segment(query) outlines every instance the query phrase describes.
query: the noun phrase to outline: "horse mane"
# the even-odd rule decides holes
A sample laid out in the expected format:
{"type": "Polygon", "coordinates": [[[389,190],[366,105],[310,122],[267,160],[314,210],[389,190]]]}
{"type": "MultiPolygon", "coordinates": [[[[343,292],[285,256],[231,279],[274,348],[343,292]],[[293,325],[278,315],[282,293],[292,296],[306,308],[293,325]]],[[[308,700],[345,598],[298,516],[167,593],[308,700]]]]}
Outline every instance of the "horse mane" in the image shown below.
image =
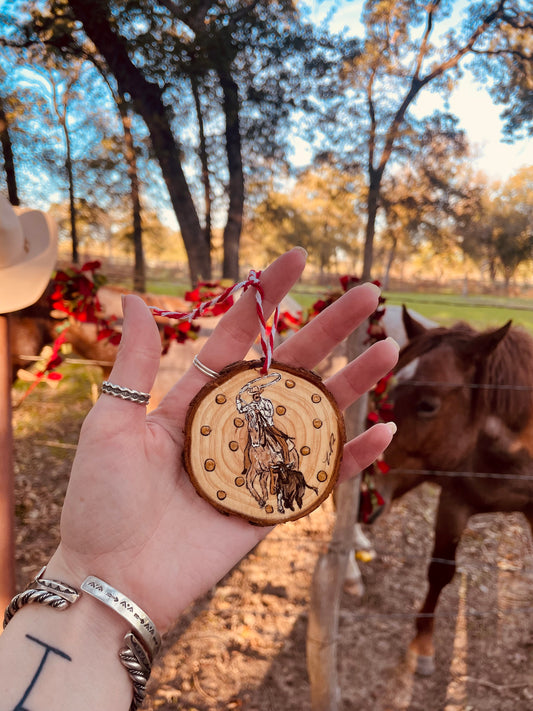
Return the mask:
{"type": "Polygon", "coordinates": [[[487,411],[492,410],[512,432],[519,432],[526,426],[533,413],[533,339],[524,331],[516,327],[512,327],[490,356],[485,361],[484,372],[480,374],[480,382],[490,384],[493,388],[480,391],[480,395],[484,397],[483,408],[487,411]]]}
{"type": "MultiPolygon", "coordinates": [[[[488,356],[480,352],[477,358],[471,357],[469,361],[474,364],[474,374],[471,380],[471,384],[479,386],[473,389],[472,400],[472,415],[476,416],[483,412],[495,414],[512,432],[520,432],[527,424],[533,413],[533,339],[524,331],[517,327],[511,327],[505,336],[488,356]]],[[[431,329],[413,339],[402,348],[395,372],[397,372],[415,359],[444,344],[448,344],[460,356],[476,336],[491,331],[479,332],[462,321],[449,328],[440,327],[431,329]]]]}

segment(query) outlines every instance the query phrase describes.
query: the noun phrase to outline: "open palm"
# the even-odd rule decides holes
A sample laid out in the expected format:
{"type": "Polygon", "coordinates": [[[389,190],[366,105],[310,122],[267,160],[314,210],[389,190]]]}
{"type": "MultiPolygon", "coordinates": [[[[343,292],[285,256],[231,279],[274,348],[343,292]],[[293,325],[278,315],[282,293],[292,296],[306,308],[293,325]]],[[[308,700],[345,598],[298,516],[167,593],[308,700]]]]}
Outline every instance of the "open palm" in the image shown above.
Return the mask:
{"type": "MultiPolygon", "coordinates": [[[[167,395],[158,408],[148,414],[142,405],[103,395],[87,417],[82,430],[62,516],[60,546],[49,565],[47,574],[78,585],[89,573],[102,578],[137,602],[164,632],[191,601],[207,590],[270,530],[253,526],[238,517],[224,516],[197,495],[182,465],[183,430],[188,404],[209,378],[192,367],[167,395]]],[[[298,367],[313,368],[364,319],[376,309],[378,296],[373,286],[365,285],[351,290],[304,328],[276,349],[275,359],[298,367]]],[[[160,339],[152,315],[141,299],[132,295],[126,297],[123,338],[110,379],[114,384],[149,392],[156,377],[160,359],[160,339]]],[[[253,290],[249,289],[225,315],[200,353],[201,361],[214,371],[243,358],[257,337],[259,329],[253,290]]],[[[398,348],[389,340],[377,344],[325,383],[343,410],[394,366],[398,348]]],[[[267,314],[271,312],[300,276],[305,264],[305,252],[297,248],[281,256],[261,276],[267,314]]],[[[377,425],[345,445],[341,475],[354,474],[372,462],[391,441],[391,430],[385,425],[377,425]]]]}

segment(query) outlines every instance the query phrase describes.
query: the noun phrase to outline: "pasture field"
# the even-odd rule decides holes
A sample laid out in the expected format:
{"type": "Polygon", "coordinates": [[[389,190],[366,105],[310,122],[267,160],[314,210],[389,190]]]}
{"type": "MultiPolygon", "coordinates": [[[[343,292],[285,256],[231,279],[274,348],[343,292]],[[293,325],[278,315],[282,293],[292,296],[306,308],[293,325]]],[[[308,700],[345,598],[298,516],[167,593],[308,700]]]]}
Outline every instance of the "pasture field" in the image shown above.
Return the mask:
{"type": "Polygon", "coordinates": [[[446,294],[423,294],[411,292],[387,292],[383,294],[387,300],[386,304],[404,304],[408,309],[412,309],[446,326],[450,326],[459,321],[466,321],[474,327],[480,329],[500,326],[511,319],[515,325],[519,325],[533,334],[533,300],[524,298],[485,296],[478,295],[470,297],[457,296],[446,294]]]}
{"type": "Polygon", "coordinates": [[[160,295],[169,295],[183,297],[186,291],[190,290],[190,285],[183,283],[177,283],[170,280],[166,281],[156,280],[147,280],[146,287],[147,292],[160,295]]]}
{"type": "MultiPolygon", "coordinates": [[[[382,293],[388,305],[405,305],[425,316],[447,326],[462,320],[479,329],[501,326],[510,319],[533,334],[533,298],[495,295],[475,294],[464,296],[451,292],[445,293],[428,290],[398,291],[389,290],[382,293]]],[[[177,276],[169,269],[163,269],[147,277],[147,293],[183,297],[186,291],[191,289],[184,273],[177,276]]],[[[300,305],[304,311],[308,311],[315,301],[341,289],[338,282],[333,286],[322,286],[306,282],[299,282],[293,289],[290,294],[300,305]]],[[[111,269],[109,283],[121,287],[131,289],[131,276],[125,277],[122,272],[116,273],[111,269]]]]}
{"type": "MultiPolygon", "coordinates": [[[[459,321],[465,321],[471,324],[474,328],[481,329],[501,326],[511,318],[514,324],[522,327],[533,334],[533,299],[484,295],[477,295],[468,297],[451,294],[389,291],[384,291],[385,305],[403,305],[447,327],[459,321]]],[[[318,287],[298,286],[290,293],[304,310],[308,310],[316,300],[323,297],[329,290],[318,287]]]]}

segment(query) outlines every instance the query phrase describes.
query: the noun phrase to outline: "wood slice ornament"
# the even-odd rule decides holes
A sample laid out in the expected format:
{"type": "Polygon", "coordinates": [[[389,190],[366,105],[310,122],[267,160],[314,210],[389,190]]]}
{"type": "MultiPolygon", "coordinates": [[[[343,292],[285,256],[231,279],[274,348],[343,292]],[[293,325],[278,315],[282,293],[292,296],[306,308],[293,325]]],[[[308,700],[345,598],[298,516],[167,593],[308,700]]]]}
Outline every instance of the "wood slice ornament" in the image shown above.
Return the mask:
{"type": "Polygon", "coordinates": [[[280,310],[275,310],[272,327],[268,331],[263,309],[263,293],[259,271],[251,270],[247,279],[228,288],[216,298],[202,303],[190,312],[174,312],[151,307],[154,314],[189,322],[208,313],[210,308],[231,298],[238,291],[254,287],[264,360],[238,362],[227,367],[201,389],[191,403],[185,425],[184,465],[198,493],[221,512],[239,516],[257,525],[267,526],[300,518],[317,508],[330,494],[337,479],[346,437],[343,417],[333,397],[317,374],[305,369],[292,367],[272,360],[275,334],[280,310]]]}
{"type": "Polygon", "coordinates": [[[221,512],[237,515],[255,524],[266,526],[297,519],[316,509],[330,494],[337,479],[345,440],[345,431],[343,417],[333,397],[316,373],[273,361],[265,374],[264,361],[244,361],[229,366],[201,389],[190,405],[185,426],[184,464],[198,493],[221,512]]]}

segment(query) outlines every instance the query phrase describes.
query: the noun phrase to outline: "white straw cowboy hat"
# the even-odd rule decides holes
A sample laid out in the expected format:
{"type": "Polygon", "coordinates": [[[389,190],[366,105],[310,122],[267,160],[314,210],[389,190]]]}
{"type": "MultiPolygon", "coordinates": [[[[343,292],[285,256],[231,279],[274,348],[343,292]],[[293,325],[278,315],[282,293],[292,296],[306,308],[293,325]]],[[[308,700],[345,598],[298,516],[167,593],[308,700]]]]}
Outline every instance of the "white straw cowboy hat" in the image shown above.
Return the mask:
{"type": "Polygon", "coordinates": [[[57,258],[57,228],[53,220],[46,214],[38,210],[25,210],[18,208],[13,208],[5,197],[0,196],[0,313],[9,313],[29,306],[37,301],[46,288],[57,258]]]}

